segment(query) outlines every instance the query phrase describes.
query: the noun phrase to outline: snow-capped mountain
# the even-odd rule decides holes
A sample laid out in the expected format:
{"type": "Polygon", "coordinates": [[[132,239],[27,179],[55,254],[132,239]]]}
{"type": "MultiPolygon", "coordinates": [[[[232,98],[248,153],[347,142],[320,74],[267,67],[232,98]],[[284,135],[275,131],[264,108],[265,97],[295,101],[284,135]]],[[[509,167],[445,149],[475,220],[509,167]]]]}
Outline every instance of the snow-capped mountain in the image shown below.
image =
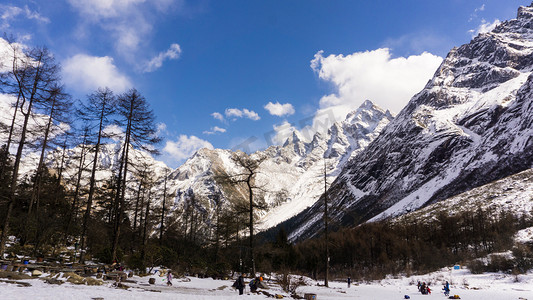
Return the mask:
{"type": "MultiPolygon", "coordinates": [[[[253,156],[261,156],[266,158],[259,167],[256,183],[264,192],[260,193],[269,209],[260,213],[260,223],[258,227],[264,229],[271,227],[297,214],[315,202],[323,192],[324,183],[324,164],[326,164],[328,181],[333,181],[342,167],[350,158],[366,147],[393,118],[390,112],[382,110],[367,100],[360,108],[349,114],[344,121],[334,123],[326,133],[316,132],[311,141],[307,141],[298,131],[294,131],[283,145],[270,147],[263,151],[255,152],[253,156]]],[[[229,150],[215,149],[201,149],[170,175],[169,185],[175,193],[174,205],[180,205],[193,193],[204,210],[210,214],[215,210],[215,199],[232,202],[236,198],[247,199],[247,192],[238,188],[222,184],[216,181],[217,176],[223,174],[237,174],[239,168],[231,158],[233,152],[229,150]]]]}
{"type": "MultiPolygon", "coordinates": [[[[355,224],[405,213],[515,173],[531,168],[533,163],[533,30],[533,7],[519,7],[517,18],[498,25],[492,32],[480,34],[468,44],[452,49],[425,88],[413,97],[409,103],[369,146],[349,162],[328,191],[331,216],[338,224],[355,224]]],[[[317,203],[291,220],[290,239],[305,238],[320,232],[323,200],[317,203]]]]}

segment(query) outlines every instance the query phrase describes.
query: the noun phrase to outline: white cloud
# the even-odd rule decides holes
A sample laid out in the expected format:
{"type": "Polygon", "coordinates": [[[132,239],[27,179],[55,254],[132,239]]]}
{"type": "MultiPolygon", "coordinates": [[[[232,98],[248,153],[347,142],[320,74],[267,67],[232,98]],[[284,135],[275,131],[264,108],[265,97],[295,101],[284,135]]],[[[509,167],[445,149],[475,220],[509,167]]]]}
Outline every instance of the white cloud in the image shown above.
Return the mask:
{"type": "Polygon", "coordinates": [[[213,116],[213,118],[218,119],[216,120],[224,121],[224,117],[221,113],[217,112],[215,112],[210,115],[213,116]]]}
{"type": "Polygon", "coordinates": [[[163,61],[167,59],[172,60],[178,59],[181,53],[181,49],[179,45],[175,43],[170,45],[170,47],[167,51],[159,53],[158,55],[148,62],[146,67],[144,71],[147,72],[151,72],[161,67],[163,63],[163,61]]]}
{"type": "Polygon", "coordinates": [[[478,35],[478,34],[485,33],[492,31],[494,28],[500,24],[501,24],[501,21],[499,19],[495,19],[492,23],[487,22],[484,18],[483,20],[482,18],[481,23],[476,29],[473,29],[469,30],[469,34],[470,32],[473,38],[474,37],[478,35]]]}
{"type": "Polygon", "coordinates": [[[172,160],[178,162],[188,158],[195,153],[199,149],[205,148],[214,149],[213,145],[207,141],[194,136],[180,135],[177,141],[167,141],[163,151],[169,155],[172,160]]]}
{"type": "Polygon", "coordinates": [[[157,129],[156,136],[161,136],[162,134],[167,132],[167,125],[164,123],[158,123],[157,125],[157,129]]]}
{"type": "Polygon", "coordinates": [[[275,134],[272,138],[271,142],[278,145],[282,144],[292,135],[294,131],[298,131],[297,130],[292,124],[285,120],[282,124],[278,125],[274,125],[273,128],[275,132],[275,134]]]}
{"type": "Polygon", "coordinates": [[[334,55],[324,56],[323,51],[319,51],[311,62],[311,67],[321,79],[334,85],[335,93],[323,96],[320,101],[320,109],[328,109],[333,111],[335,117],[344,118],[346,114],[360,106],[365,100],[369,99],[381,107],[397,112],[403,108],[414,94],[420,91],[431,77],[442,61],[441,57],[425,52],[421,54],[407,57],[392,58],[389,49],[384,48],[371,51],[359,52],[348,55],[334,55]]]}
{"type": "Polygon", "coordinates": [[[21,58],[26,56],[23,51],[27,46],[23,44],[18,43],[14,43],[10,44],[6,39],[0,38],[0,73],[6,72],[11,70],[12,68],[13,59],[14,55],[14,50],[17,54],[15,55],[21,58]]]}
{"type": "Polygon", "coordinates": [[[84,54],[77,54],[63,62],[63,78],[67,84],[78,89],[86,92],[93,91],[101,87],[108,87],[115,92],[119,93],[124,91],[131,87],[132,85],[129,79],[117,69],[113,62],[112,58],[107,56],[103,57],[97,57],[84,54]]]}
{"type": "Polygon", "coordinates": [[[209,135],[211,135],[217,133],[225,133],[226,131],[226,129],[218,127],[219,126],[215,126],[213,127],[212,127],[210,131],[205,131],[202,133],[209,135]]]}
{"type": "Polygon", "coordinates": [[[121,127],[117,126],[119,125],[111,124],[113,125],[109,125],[104,128],[103,133],[109,137],[111,137],[113,140],[117,142],[121,140],[124,134],[124,132],[121,127]]]}
{"type": "Polygon", "coordinates": [[[225,116],[228,118],[234,118],[232,119],[241,118],[247,118],[256,121],[260,119],[259,115],[255,112],[251,110],[249,110],[245,108],[241,110],[242,109],[232,108],[227,108],[225,111],[225,116]]]}
{"type": "Polygon", "coordinates": [[[138,71],[152,71],[160,67],[165,59],[173,59],[176,55],[176,44],[173,44],[168,51],[161,53],[150,60],[138,57],[147,54],[150,46],[150,37],[157,22],[160,15],[167,13],[173,9],[173,6],[179,7],[183,0],[67,0],[70,4],[79,14],[81,21],[77,30],[79,38],[91,38],[91,32],[96,26],[104,31],[105,35],[98,31],[99,36],[108,36],[118,54],[125,58],[131,63],[137,63],[136,67],[138,71]]]}
{"type": "Polygon", "coordinates": [[[68,0],[69,3],[82,14],[89,17],[99,19],[104,18],[108,18],[120,16],[124,12],[133,9],[137,4],[145,2],[145,0],[68,0]]]}
{"type": "Polygon", "coordinates": [[[0,24],[0,28],[9,28],[10,26],[9,22],[20,16],[24,17],[31,20],[35,20],[42,23],[49,23],[50,21],[48,18],[41,15],[37,12],[31,10],[26,4],[22,9],[21,7],[6,5],[0,5],[0,11],[3,11],[0,15],[0,20],[3,22],[0,24]]]}
{"type": "Polygon", "coordinates": [[[289,103],[281,104],[278,102],[274,103],[270,102],[268,104],[263,107],[272,115],[281,116],[279,117],[286,115],[291,115],[295,113],[294,107],[289,103]]]}

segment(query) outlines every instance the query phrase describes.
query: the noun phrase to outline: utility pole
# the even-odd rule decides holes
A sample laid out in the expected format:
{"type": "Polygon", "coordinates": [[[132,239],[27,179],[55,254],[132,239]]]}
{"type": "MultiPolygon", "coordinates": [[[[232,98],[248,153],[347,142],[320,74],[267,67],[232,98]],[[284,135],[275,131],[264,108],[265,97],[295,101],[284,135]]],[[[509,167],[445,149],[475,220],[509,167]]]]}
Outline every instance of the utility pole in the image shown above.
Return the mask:
{"type": "Polygon", "coordinates": [[[325,279],[324,286],[329,287],[329,265],[330,261],[329,250],[328,224],[328,205],[327,184],[327,165],[325,157],[324,160],[324,215],[325,235],[325,239],[326,261],[325,279]]]}

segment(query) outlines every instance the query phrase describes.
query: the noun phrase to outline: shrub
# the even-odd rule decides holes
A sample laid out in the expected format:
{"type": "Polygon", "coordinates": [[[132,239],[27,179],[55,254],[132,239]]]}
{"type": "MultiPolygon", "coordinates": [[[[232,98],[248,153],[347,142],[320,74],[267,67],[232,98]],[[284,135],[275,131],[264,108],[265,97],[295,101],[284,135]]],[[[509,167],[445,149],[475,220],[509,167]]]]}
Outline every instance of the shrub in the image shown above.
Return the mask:
{"type": "Polygon", "coordinates": [[[474,274],[481,274],[487,271],[487,267],[484,262],[478,259],[474,259],[476,260],[473,260],[468,263],[467,264],[468,269],[474,274]]]}
{"type": "Polygon", "coordinates": [[[533,269],[533,249],[525,245],[518,245],[517,247],[513,248],[512,252],[515,259],[514,258],[515,266],[515,272],[522,274],[527,272],[532,269],[533,269]]]}
{"type": "Polygon", "coordinates": [[[514,263],[513,259],[500,255],[490,255],[490,261],[488,265],[487,266],[487,270],[490,272],[502,272],[511,273],[513,268],[514,268],[514,263]]]}

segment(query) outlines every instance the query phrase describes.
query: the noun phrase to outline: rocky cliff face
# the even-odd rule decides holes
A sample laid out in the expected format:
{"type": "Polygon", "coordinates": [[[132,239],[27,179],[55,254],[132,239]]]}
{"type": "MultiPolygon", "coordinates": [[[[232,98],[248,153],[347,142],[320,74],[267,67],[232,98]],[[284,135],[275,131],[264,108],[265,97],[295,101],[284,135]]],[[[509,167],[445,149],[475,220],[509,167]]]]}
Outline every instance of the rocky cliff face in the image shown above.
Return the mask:
{"type": "MultiPolygon", "coordinates": [[[[333,219],[339,224],[354,224],[405,213],[515,173],[531,168],[533,163],[533,42],[533,7],[520,7],[517,18],[503,23],[489,33],[480,34],[468,44],[452,49],[431,80],[422,91],[413,97],[409,103],[369,146],[348,162],[328,192],[333,219]]],[[[291,220],[291,239],[304,238],[314,235],[321,227],[322,201],[317,201],[313,206],[291,220]]]]}

